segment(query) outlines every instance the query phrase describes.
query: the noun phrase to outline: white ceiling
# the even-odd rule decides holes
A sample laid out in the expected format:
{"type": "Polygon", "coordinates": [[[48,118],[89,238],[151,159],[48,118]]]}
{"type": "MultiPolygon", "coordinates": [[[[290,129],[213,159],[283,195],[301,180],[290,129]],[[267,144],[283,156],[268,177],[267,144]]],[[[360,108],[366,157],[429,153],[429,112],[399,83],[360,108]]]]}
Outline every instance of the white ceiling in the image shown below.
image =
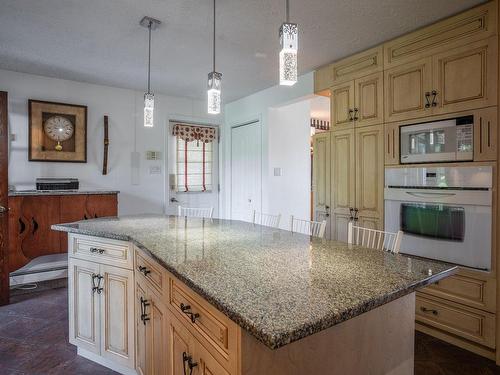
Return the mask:
{"type": "MultiPolygon", "coordinates": [[[[153,34],[152,88],[154,92],[184,97],[205,98],[206,75],[211,69],[211,0],[0,0],[0,68],[61,78],[133,89],[144,91],[146,82],[147,30],[139,26],[139,21],[145,14],[159,19],[164,23],[153,34]]],[[[290,0],[290,21],[299,23],[299,73],[303,74],[329,62],[362,50],[482,2],[484,0],[290,0]]],[[[228,102],[277,84],[278,30],[284,16],[284,0],[217,0],[217,70],[223,73],[223,99],[228,102]]]]}

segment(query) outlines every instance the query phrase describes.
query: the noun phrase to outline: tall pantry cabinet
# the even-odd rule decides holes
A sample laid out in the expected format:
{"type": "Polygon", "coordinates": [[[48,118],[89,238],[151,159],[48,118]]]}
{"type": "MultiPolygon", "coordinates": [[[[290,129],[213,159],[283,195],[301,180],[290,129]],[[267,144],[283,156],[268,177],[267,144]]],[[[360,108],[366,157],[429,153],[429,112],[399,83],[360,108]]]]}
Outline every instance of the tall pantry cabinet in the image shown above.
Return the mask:
{"type": "Polygon", "coordinates": [[[348,224],[350,220],[364,227],[384,229],[384,166],[410,168],[400,163],[400,126],[470,116],[474,118],[474,150],[473,161],[449,164],[431,164],[437,166],[469,165],[474,166],[491,165],[497,177],[493,187],[492,270],[486,272],[460,266],[459,273],[416,293],[416,329],[496,361],[500,366],[500,350],[496,349],[500,338],[500,329],[496,318],[499,312],[500,279],[497,275],[500,264],[497,248],[500,220],[497,206],[500,199],[498,165],[498,119],[499,97],[498,27],[499,11],[498,0],[494,0],[347,58],[322,67],[315,72],[314,83],[316,94],[331,97],[331,131],[314,135],[313,196],[316,219],[327,218],[329,225],[328,238],[346,241],[348,224]]]}

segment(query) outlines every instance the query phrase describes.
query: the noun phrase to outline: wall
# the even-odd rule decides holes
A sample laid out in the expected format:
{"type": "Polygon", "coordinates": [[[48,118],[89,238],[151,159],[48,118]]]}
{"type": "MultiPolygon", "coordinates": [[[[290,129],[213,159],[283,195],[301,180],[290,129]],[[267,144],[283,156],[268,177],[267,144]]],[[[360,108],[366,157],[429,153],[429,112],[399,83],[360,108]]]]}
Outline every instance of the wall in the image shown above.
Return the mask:
{"type": "Polygon", "coordinates": [[[222,210],[228,218],[230,214],[230,209],[229,204],[231,195],[230,188],[231,142],[230,131],[231,127],[255,120],[260,120],[262,132],[262,211],[268,211],[271,196],[270,187],[272,183],[271,176],[273,172],[270,162],[269,126],[268,115],[269,109],[311,98],[314,91],[313,72],[300,76],[298,81],[293,87],[278,86],[274,86],[226,105],[224,110],[225,118],[221,142],[223,159],[223,169],[221,175],[221,192],[222,210]]]}
{"type": "Polygon", "coordinates": [[[209,116],[206,112],[206,102],[184,98],[156,95],[155,107],[155,128],[144,128],[142,124],[143,110],[143,92],[24,74],[0,69],[0,90],[9,92],[9,121],[10,131],[16,138],[10,142],[9,184],[14,185],[19,189],[33,188],[36,177],[75,177],[80,179],[82,188],[112,189],[120,190],[119,201],[119,215],[142,213],[160,213],[164,211],[166,196],[165,161],[146,161],[145,154],[147,150],[160,151],[163,159],[167,155],[166,148],[167,127],[169,119],[210,123],[222,123],[222,116],[209,116]],[[88,105],[88,162],[84,164],[66,163],[28,162],[28,99],[34,99],[88,105]],[[110,125],[109,174],[102,176],[103,134],[103,117],[106,113],[109,117],[110,125]],[[139,153],[140,159],[137,177],[133,182],[132,153],[135,149],[139,153]],[[161,166],[161,174],[150,174],[151,166],[161,166]]]}
{"type": "Polygon", "coordinates": [[[288,229],[290,215],[304,219],[310,219],[311,166],[310,151],[310,121],[311,99],[289,105],[269,109],[268,120],[269,170],[268,185],[267,189],[268,199],[266,212],[277,214],[281,212],[282,218],[280,225],[283,229],[288,229]],[[275,176],[274,169],[279,168],[281,172],[281,176],[275,176]]]}

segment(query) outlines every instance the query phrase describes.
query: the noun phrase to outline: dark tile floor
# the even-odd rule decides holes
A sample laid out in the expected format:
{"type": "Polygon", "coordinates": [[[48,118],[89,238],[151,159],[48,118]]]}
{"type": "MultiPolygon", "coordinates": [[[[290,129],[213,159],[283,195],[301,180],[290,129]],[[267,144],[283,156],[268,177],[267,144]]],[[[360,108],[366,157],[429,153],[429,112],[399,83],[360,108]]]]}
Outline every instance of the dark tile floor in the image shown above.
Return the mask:
{"type": "MultiPolygon", "coordinates": [[[[78,375],[82,374],[105,375],[116,373],[76,355],[76,348],[68,343],[67,300],[67,288],[60,288],[40,292],[14,296],[11,305],[0,307],[0,375],[60,375],[65,374],[78,375]]],[[[494,362],[481,357],[426,335],[417,332],[415,342],[415,375],[485,375],[500,374],[500,367],[495,366],[494,362]]]]}

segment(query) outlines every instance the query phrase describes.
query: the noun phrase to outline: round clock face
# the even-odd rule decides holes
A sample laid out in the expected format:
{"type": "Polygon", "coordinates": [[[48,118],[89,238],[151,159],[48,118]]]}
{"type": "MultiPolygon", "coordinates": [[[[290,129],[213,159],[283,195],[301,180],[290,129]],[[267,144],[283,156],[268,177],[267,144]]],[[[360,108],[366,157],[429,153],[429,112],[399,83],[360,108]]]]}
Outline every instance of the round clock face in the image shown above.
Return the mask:
{"type": "Polygon", "coordinates": [[[58,142],[62,142],[68,140],[73,136],[74,130],[74,126],[67,118],[60,116],[55,115],[51,117],[46,120],[44,126],[44,130],[48,137],[53,140],[58,142]]]}

